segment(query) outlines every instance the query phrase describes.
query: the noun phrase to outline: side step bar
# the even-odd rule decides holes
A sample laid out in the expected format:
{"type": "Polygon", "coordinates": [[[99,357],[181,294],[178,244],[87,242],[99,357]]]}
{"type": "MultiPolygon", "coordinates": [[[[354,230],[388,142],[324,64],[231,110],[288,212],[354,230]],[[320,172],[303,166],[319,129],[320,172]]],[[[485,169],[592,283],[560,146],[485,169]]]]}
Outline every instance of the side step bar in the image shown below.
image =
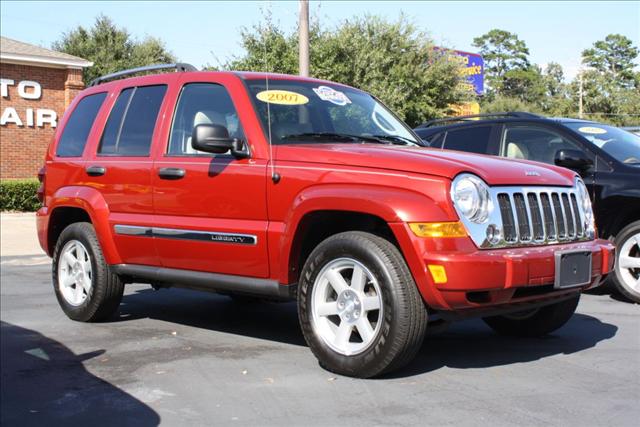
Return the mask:
{"type": "Polygon", "coordinates": [[[278,281],[267,279],[254,278],[214,273],[140,265],[124,264],[118,264],[109,266],[117,274],[128,278],[135,282],[140,281],[144,283],[159,284],[170,287],[172,286],[204,291],[228,293],[236,293],[285,300],[295,299],[297,286],[293,284],[289,285],[281,285],[278,281]]]}

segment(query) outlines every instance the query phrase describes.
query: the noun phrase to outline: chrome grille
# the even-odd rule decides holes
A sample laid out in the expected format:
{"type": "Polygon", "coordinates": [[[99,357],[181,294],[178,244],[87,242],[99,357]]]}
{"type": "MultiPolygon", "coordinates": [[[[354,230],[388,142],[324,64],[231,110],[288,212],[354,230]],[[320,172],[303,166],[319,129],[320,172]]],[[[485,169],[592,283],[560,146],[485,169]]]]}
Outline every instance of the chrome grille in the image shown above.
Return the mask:
{"type": "Polygon", "coordinates": [[[506,192],[504,188],[496,195],[503,227],[503,238],[507,245],[519,244],[563,242],[577,240],[584,238],[583,218],[578,207],[577,199],[573,189],[562,190],[550,189],[530,191],[526,188],[506,192]]]}

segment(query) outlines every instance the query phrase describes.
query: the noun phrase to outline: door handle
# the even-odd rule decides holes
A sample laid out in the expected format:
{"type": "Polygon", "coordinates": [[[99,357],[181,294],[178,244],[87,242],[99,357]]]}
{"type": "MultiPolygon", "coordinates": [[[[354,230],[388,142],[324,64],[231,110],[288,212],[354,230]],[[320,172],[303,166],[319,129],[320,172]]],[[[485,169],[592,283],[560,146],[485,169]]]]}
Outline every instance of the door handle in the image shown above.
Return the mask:
{"type": "Polygon", "coordinates": [[[105,174],[106,172],[106,168],[102,166],[101,166],[93,165],[95,166],[90,166],[86,168],[86,171],[87,175],[92,176],[101,176],[105,174]]]}
{"type": "Polygon", "coordinates": [[[158,173],[159,177],[163,179],[174,180],[183,178],[186,174],[186,173],[185,169],[179,168],[172,168],[168,167],[170,168],[159,168],[158,173]]]}

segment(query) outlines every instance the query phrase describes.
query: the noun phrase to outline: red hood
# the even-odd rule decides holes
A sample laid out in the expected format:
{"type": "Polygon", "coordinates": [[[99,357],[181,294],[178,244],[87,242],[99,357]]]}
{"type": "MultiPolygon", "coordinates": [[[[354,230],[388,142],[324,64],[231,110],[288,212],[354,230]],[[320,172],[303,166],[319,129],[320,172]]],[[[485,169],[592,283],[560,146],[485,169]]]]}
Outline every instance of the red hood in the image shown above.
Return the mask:
{"type": "Polygon", "coordinates": [[[335,165],[355,166],[426,174],[452,178],[463,172],[470,172],[479,176],[490,185],[536,185],[573,186],[575,172],[562,168],[531,161],[508,159],[491,156],[439,149],[368,144],[300,144],[275,146],[274,153],[277,161],[289,161],[335,165]]]}

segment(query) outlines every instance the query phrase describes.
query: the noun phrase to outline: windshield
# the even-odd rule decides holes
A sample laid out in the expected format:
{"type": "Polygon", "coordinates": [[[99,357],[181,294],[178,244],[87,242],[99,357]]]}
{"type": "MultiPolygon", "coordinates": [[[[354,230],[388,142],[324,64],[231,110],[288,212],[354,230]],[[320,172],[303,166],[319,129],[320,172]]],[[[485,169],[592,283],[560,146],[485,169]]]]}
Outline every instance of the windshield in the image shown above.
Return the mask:
{"type": "Polygon", "coordinates": [[[314,143],[342,142],[347,143],[375,143],[405,145],[422,145],[414,136],[407,126],[393,115],[388,109],[367,93],[342,86],[325,83],[269,79],[268,86],[264,79],[247,81],[248,88],[257,108],[260,119],[265,129],[268,129],[268,117],[271,117],[271,140],[273,144],[314,143]]]}
{"type": "Polygon", "coordinates": [[[622,163],[636,165],[640,165],[640,137],[634,134],[616,127],[595,123],[574,122],[572,123],[565,123],[566,126],[577,132],[592,143],[606,152],[622,163]]]}

